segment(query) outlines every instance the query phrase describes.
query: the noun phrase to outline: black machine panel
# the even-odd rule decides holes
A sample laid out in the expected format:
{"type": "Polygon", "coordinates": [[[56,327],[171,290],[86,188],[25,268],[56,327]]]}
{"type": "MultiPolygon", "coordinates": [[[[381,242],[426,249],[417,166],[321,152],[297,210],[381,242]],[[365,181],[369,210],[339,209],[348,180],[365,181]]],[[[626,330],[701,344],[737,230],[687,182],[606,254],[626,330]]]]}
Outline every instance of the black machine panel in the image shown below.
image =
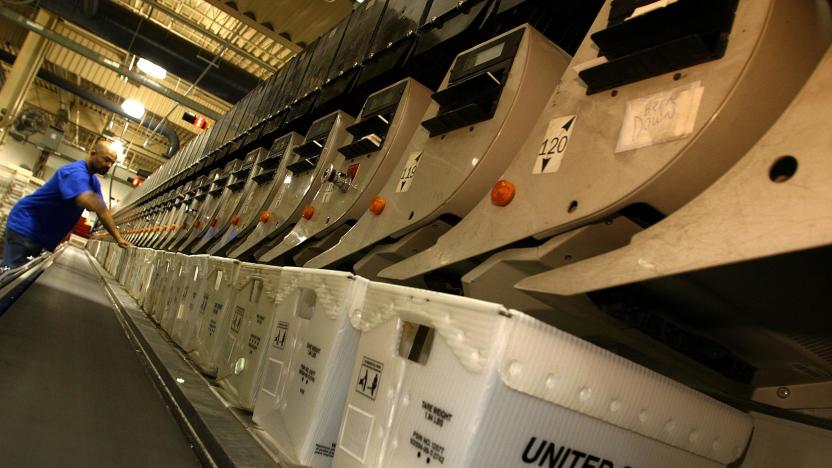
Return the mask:
{"type": "Polygon", "coordinates": [[[519,30],[496,41],[490,42],[458,57],[450,73],[448,86],[431,97],[441,106],[436,117],[422,122],[422,126],[429,130],[432,137],[489,119],[493,116],[502,93],[503,87],[509,73],[523,34],[523,30],[519,30]]]}
{"type": "Polygon", "coordinates": [[[396,86],[370,96],[367,100],[361,112],[361,120],[346,129],[354,138],[350,144],[339,148],[339,152],[349,159],[376,151],[382,146],[406,87],[407,83],[403,82],[396,86]]]}
{"type": "Polygon", "coordinates": [[[313,123],[305,139],[304,143],[295,148],[294,152],[299,155],[301,159],[294,163],[287,166],[287,168],[294,173],[300,173],[314,168],[326,143],[326,141],[337,118],[337,114],[332,114],[331,116],[321,119],[313,123]]]}
{"type": "Polygon", "coordinates": [[[358,82],[363,83],[398,68],[405,60],[415,43],[418,29],[423,24],[432,1],[416,2],[409,0],[388,0],[387,6],[381,19],[365,60],[362,69],[358,82]]]}
{"type": "Polygon", "coordinates": [[[623,2],[611,11],[607,28],[592,34],[592,38],[607,62],[580,72],[580,76],[588,86],[587,94],[591,94],[716,59],[724,55],[738,0],[680,0],[663,7],[625,21],[641,3],[648,4],[653,2],[623,2]]]}
{"type": "Polygon", "coordinates": [[[332,68],[337,56],[346,52],[341,47],[343,38],[349,24],[351,16],[347,16],[334,28],[320,37],[317,41],[315,56],[308,68],[304,77],[303,84],[299,93],[299,97],[303,96],[313,91],[322,85],[329,76],[330,69],[332,68]]]}

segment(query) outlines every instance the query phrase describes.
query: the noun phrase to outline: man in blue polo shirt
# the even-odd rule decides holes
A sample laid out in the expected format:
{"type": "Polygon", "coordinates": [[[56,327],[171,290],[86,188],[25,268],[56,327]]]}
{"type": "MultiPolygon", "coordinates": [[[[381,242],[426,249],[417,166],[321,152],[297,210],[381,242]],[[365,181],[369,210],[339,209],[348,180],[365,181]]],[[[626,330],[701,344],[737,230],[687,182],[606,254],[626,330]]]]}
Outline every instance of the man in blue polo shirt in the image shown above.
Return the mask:
{"type": "Polygon", "coordinates": [[[52,251],[75,225],[85,209],[97,213],[104,226],[122,249],[130,245],[121,236],[103,200],[100,184],[95,174],[106,174],[117,159],[117,152],[110,142],[104,139],[99,139],[85,159],[62,166],[45,184],[32,194],[21,199],[11,210],[7,222],[3,254],[3,266],[15,268],[26,263],[28,257],[38,256],[43,249],[52,251]]]}

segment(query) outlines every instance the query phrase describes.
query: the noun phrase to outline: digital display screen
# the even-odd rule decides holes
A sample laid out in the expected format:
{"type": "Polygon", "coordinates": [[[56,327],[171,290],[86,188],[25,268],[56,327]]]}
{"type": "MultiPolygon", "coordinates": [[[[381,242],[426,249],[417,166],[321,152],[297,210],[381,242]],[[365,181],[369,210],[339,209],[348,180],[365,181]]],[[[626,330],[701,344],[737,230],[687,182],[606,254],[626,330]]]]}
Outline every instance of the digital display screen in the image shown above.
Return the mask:
{"type": "Polygon", "coordinates": [[[497,45],[486,50],[476,54],[474,60],[474,67],[478,66],[484,63],[500,56],[502,52],[505,44],[501,42],[497,45]]]}
{"type": "Polygon", "coordinates": [[[466,70],[474,68],[498,57],[502,54],[506,42],[500,42],[500,43],[479,52],[474,53],[465,57],[462,69],[466,70]]]}
{"type": "Polygon", "coordinates": [[[370,112],[386,107],[395,102],[401,97],[402,87],[396,87],[379,94],[375,94],[368,99],[365,105],[365,112],[370,112]]]}
{"type": "Polygon", "coordinates": [[[328,134],[335,122],[337,115],[333,115],[328,118],[317,121],[313,124],[307,134],[306,142],[310,141],[319,137],[324,134],[328,134]]]}

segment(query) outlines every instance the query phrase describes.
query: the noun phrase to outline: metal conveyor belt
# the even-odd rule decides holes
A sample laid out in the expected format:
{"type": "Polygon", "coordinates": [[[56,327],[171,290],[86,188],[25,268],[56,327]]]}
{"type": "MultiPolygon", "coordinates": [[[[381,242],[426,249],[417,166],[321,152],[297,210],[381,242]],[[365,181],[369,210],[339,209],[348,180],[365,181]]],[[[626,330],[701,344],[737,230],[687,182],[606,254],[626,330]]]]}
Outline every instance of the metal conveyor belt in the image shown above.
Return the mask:
{"type": "Polygon", "coordinates": [[[0,318],[0,465],[20,467],[71,466],[101,467],[108,466],[131,467],[163,466],[168,467],[200,467],[198,459],[144,369],[105,295],[104,289],[83,251],[69,246],[57,259],[0,318]]]}

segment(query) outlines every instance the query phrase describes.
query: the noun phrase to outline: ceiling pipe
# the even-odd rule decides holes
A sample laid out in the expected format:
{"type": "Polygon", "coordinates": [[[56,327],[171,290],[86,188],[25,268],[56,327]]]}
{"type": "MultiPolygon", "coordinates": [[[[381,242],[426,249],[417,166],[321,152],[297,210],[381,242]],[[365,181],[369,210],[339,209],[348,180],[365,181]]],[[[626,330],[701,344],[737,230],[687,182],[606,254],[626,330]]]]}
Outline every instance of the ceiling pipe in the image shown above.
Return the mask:
{"type": "MultiPolygon", "coordinates": [[[[37,74],[39,78],[96,105],[141,125],[146,128],[152,131],[161,123],[152,117],[148,117],[144,119],[138,119],[129,115],[123,111],[119,105],[68,80],[41,67],[37,74]]],[[[169,159],[177,152],[180,146],[179,138],[176,132],[168,126],[161,125],[156,131],[166,138],[168,142],[168,146],[165,152],[161,155],[169,159]]],[[[0,60],[13,64],[16,58],[15,55],[0,49],[0,60]]]]}
{"type": "Polygon", "coordinates": [[[149,88],[158,93],[213,120],[217,120],[221,117],[219,113],[186,96],[171,90],[144,76],[126,69],[119,64],[82,45],[75,42],[46,28],[7,8],[0,7],[0,16],[30,31],[41,35],[52,41],[85,57],[100,65],[125,77],[132,81],[149,88]]]}

